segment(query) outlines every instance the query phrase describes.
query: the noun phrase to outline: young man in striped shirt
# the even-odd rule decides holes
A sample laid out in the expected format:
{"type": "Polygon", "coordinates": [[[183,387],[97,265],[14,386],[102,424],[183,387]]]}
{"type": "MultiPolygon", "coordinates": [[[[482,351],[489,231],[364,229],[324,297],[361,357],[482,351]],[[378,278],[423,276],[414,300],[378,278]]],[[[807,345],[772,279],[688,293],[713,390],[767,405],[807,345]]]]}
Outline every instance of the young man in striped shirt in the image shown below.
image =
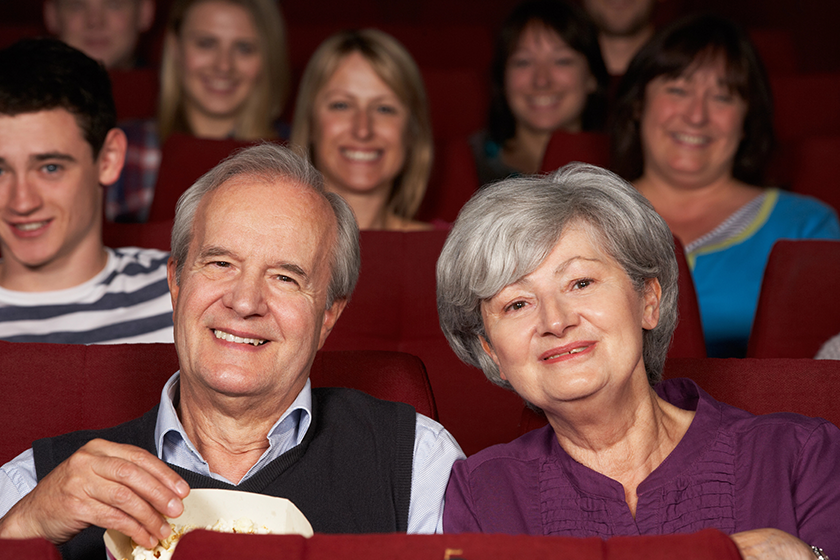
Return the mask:
{"type": "Polygon", "coordinates": [[[116,127],[116,113],[106,69],[91,58],[55,39],[35,39],[22,41],[0,52],[0,339],[25,342],[104,343],[127,342],[172,342],[171,304],[166,283],[166,252],[135,248],[109,249],[102,242],[103,187],[116,181],[122,169],[126,145],[125,134],[116,127]]]}

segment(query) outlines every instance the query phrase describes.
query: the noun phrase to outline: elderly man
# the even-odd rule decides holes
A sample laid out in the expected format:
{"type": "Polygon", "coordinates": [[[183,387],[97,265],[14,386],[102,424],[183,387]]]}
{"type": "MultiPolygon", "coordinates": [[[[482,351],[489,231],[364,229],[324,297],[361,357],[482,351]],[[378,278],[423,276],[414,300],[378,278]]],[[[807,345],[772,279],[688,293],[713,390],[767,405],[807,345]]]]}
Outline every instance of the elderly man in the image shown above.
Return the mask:
{"type": "Polygon", "coordinates": [[[49,31],[65,42],[104,64],[107,69],[130,69],[136,65],[136,48],[140,34],[150,28],[154,20],[155,4],[154,0],[45,0],[44,5],[44,22],[49,31]]]}
{"type": "Polygon", "coordinates": [[[168,277],[174,310],[175,340],[181,368],[164,387],[160,406],[139,419],[110,430],[78,433],[36,442],[33,448],[3,467],[0,477],[0,513],[12,506],[0,522],[0,538],[44,536],[58,544],[86,531],[69,542],[71,557],[82,557],[101,544],[101,529],[84,529],[90,525],[121,530],[140,544],[150,545],[170,532],[162,516],[177,516],[190,486],[239,489],[290,498],[319,532],[434,532],[440,525],[443,495],[452,463],[464,455],[447,430],[407,405],[376,400],[360,392],[344,389],[311,389],[308,377],[312,361],[342,312],[359,275],[358,231],[351,210],[339,196],[324,192],[322,177],[309,163],[279,145],[263,144],[236,154],[205,175],[183,195],[177,207],[168,277]]]}
{"type": "Polygon", "coordinates": [[[105,248],[102,237],[103,188],[119,179],[126,150],[126,135],[116,127],[116,113],[107,70],[83,53],[55,39],[27,39],[0,51],[0,268],[0,339],[18,342],[102,343],[172,342],[172,310],[166,282],[167,253],[147,248],[105,248]]]}

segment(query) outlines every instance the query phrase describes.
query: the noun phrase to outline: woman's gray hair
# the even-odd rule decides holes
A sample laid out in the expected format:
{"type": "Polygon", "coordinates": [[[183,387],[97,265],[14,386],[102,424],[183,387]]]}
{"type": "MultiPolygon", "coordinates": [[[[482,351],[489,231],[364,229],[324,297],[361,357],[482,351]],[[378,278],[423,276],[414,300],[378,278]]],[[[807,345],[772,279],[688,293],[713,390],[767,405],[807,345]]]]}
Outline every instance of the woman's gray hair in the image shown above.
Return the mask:
{"type": "Polygon", "coordinates": [[[336,239],[332,254],[331,278],[327,296],[328,309],[336,299],[349,299],[354,289],[359,276],[360,262],[359,232],[354,215],[348,204],[339,195],[325,191],[323,176],[308,161],[287,148],[269,141],[235,152],[196,181],[178,200],[171,238],[172,257],[176,264],[176,282],[180,282],[180,275],[187,258],[193,235],[193,225],[197,211],[203,198],[229,181],[243,177],[269,182],[283,181],[297,183],[311,189],[330,203],[337,222],[336,239]]]}
{"type": "Polygon", "coordinates": [[[662,292],[659,321],[656,327],[643,332],[643,358],[650,384],[660,381],[671,338],[677,323],[678,271],[672,234],[664,221],[645,198],[631,185],[613,173],[593,165],[571,163],[551,175],[510,178],[484,187],[463,207],[447,239],[437,264],[437,302],[441,327],[455,353],[466,363],[481,368],[489,380],[509,389],[511,384],[501,378],[498,367],[482,348],[480,337],[486,338],[480,304],[495,295],[505,287],[536,270],[555,246],[568,226],[582,222],[587,225],[605,252],[620,264],[639,293],[643,295],[647,279],[658,279],[662,292]]]}

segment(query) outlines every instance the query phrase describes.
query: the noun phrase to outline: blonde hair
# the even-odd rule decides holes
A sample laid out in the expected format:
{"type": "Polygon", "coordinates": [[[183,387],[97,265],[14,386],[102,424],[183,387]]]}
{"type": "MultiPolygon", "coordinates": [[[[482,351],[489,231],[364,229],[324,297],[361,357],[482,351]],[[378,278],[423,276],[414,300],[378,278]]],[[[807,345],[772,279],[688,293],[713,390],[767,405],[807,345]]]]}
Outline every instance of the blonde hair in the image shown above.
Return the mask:
{"type": "Polygon", "coordinates": [[[394,92],[407,109],[409,117],[406,138],[406,163],[396,179],[387,204],[387,210],[400,217],[410,220],[415,215],[424,196],[431,170],[433,151],[433,141],[427,99],[420,71],[408,51],[393,37],[381,31],[373,29],[340,32],[326,39],[317,49],[308,63],[303,75],[297,97],[291,136],[291,142],[305,149],[311,155],[314,100],[344,58],[354,52],[360,53],[371,66],[375,72],[394,92]]]}
{"type": "Polygon", "coordinates": [[[233,131],[234,138],[246,140],[275,137],[273,122],[280,116],[289,94],[290,68],[284,21],[276,0],[175,0],[170,10],[161,64],[161,86],[158,119],[158,129],[161,143],[173,132],[192,133],[184,113],[184,93],[180,76],[181,72],[174,51],[174,43],[180,36],[182,26],[188,12],[195,5],[209,1],[220,1],[244,8],[251,16],[258,35],[262,64],[262,70],[253,92],[245,103],[242,114],[233,131]]]}

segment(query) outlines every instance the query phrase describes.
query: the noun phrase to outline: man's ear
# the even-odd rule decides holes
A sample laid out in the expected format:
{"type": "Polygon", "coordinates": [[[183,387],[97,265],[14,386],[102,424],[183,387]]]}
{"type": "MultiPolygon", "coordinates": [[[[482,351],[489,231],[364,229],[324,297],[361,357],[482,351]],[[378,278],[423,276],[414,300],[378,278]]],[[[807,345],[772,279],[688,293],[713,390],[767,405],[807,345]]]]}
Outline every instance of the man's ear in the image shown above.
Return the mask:
{"type": "Polygon", "coordinates": [[[140,2],[138,15],[137,26],[138,31],[142,33],[149,30],[154,22],[155,8],[155,4],[154,0],[141,0],[140,2]]]}
{"type": "Polygon", "coordinates": [[[45,26],[49,32],[55,35],[59,35],[60,27],[58,20],[57,8],[55,4],[54,0],[45,0],[43,7],[43,14],[45,26]]]}
{"type": "Polygon", "coordinates": [[[167,279],[173,311],[176,307],[177,300],[179,293],[179,286],[176,280],[176,262],[171,256],[167,262],[167,279]]]}
{"type": "Polygon", "coordinates": [[[120,128],[112,128],[108,133],[97,158],[97,163],[99,170],[99,184],[107,186],[113,184],[119,179],[124,163],[127,147],[127,139],[125,134],[120,128]]]}
{"type": "Polygon", "coordinates": [[[318,349],[322,348],[327,338],[347,304],[347,298],[335,299],[333,303],[325,312],[321,329],[318,349]]]}

